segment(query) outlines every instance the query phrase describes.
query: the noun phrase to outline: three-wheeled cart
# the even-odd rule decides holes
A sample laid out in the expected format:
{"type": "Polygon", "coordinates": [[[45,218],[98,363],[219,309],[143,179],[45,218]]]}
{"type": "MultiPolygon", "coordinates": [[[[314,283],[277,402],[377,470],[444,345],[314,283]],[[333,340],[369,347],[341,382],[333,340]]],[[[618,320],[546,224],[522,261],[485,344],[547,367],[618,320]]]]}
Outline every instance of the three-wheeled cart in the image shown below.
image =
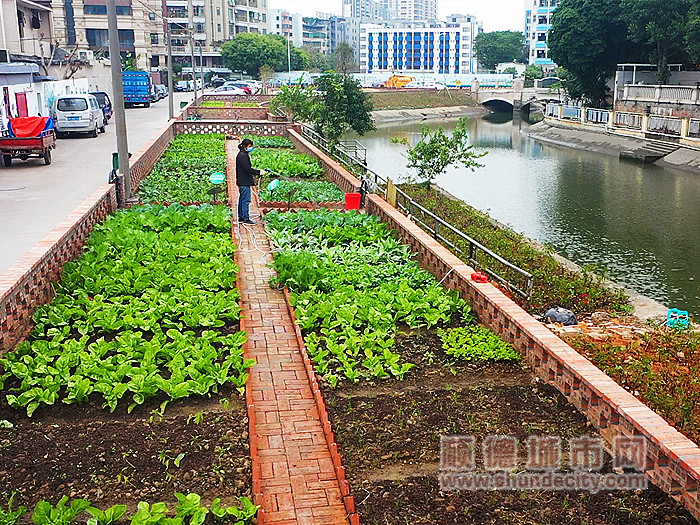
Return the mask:
{"type": "Polygon", "coordinates": [[[22,160],[26,160],[30,157],[35,156],[44,159],[45,165],[50,165],[52,160],[51,150],[55,148],[56,140],[54,129],[48,129],[43,131],[36,137],[15,137],[11,136],[9,131],[2,132],[0,135],[0,152],[5,166],[11,166],[13,159],[18,158],[22,160]]]}

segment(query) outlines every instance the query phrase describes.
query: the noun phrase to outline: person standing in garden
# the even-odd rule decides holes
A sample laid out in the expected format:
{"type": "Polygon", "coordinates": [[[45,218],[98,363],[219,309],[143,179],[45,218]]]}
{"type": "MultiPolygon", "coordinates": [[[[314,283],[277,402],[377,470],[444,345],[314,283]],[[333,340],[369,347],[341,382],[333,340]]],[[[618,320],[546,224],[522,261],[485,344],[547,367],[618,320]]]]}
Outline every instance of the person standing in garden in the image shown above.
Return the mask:
{"type": "Polygon", "coordinates": [[[236,182],[239,189],[238,214],[238,219],[239,223],[250,224],[256,224],[249,216],[249,207],[251,200],[251,187],[256,185],[254,179],[260,175],[260,170],[252,168],[250,157],[249,153],[254,149],[253,141],[246,138],[238,145],[239,151],[236,160],[236,182]]]}

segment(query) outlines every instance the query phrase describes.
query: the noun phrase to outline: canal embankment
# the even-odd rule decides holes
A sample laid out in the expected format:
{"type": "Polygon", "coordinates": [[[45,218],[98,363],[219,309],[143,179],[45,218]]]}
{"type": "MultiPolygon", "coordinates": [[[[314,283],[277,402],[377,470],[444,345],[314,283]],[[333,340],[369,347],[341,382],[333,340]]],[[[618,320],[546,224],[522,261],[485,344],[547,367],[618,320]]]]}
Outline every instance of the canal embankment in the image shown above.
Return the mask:
{"type": "Polygon", "coordinates": [[[482,107],[466,106],[444,106],[442,107],[407,109],[393,109],[377,110],[372,112],[372,116],[377,126],[388,125],[394,124],[405,121],[444,119],[474,116],[482,116],[490,112],[482,107]]]}
{"type": "MultiPolygon", "coordinates": [[[[549,119],[523,129],[523,134],[538,141],[549,144],[621,157],[629,156],[629,152],[643,151],[649,148],[650,144],[649,140],[608,132],[605,127],[585,128],[577,125],[549,119]]],[[[669,140],[671,152],[654,161],[656,165],[700,174],[700,150],[684,145],[669,140]]],[[[664,141],[653,140],[653,144],[657,144],[664,141]]]]}

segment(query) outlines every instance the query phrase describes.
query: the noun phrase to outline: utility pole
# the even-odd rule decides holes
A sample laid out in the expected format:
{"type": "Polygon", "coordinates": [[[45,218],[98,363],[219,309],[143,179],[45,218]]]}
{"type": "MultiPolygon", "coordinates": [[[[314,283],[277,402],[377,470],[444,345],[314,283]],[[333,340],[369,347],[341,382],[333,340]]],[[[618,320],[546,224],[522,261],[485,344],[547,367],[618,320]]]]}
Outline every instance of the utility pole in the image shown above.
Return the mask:
{"type": "Polygon", "coordinates": [[[166,29],[167,49],[168,71],[168,97],[169,119],[174,118],[174,106],[173,83],[172,74],[173,76],[172,57],[172,39],[170,31],[170,24],[166,19],[166,29]]]}
{"type": "Polygon", "coordinates": [[[194,15],[193,4],[192,0],[188,0],[188,21],[189,19],[188,27],[190,39],[191,55],[191,62],[192,76],[193,88],[194,100],[195,106],[197,99],[197,89],[195,69],[194,52],[194,20],[193,22],[194,15]]]}
{"type": "Polygon", "coordinates": [[[290,43],[291,35],[290,37],[289,35],[287,44],[288,64],[288,84],[291,84],[291,60],[290,43]]]}
{"type": "Polygon", "coordinates": [[[120,44],[118,34],[118,30],[116,6],[116,0],[107,0],[108,28],[109,47],[111,67],[112,87],[114,99],[113,106],[115,116],[119,167],[119,172],[122,173],[126,200],[131,199],[132,195],[128,149],[128,143],[123,91],[123,86],[121,66],[120,44]]]}
{"type": "Polygon", "coordinates": [[[200,75],[202,82],[202,97],[204,94],[204,76],[203,55],[203,46],[204,42],[200,41],[199,43],[199,47],[200,69],[200,75]]]}

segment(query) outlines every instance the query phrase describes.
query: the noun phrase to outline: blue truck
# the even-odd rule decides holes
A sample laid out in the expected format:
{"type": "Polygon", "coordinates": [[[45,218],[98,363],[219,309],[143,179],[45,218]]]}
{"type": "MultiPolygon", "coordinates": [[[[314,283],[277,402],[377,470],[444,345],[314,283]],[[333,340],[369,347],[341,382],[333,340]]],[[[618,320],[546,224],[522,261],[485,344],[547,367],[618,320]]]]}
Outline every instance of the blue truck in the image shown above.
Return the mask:
{"type": "Polygon", "coordinates": [[[149,108],[151,104],[151,81],[150,74],[145,71],[122,71],[124,99],[125,107],[129,107],[137,104],[141,104],[149,108]]]}

